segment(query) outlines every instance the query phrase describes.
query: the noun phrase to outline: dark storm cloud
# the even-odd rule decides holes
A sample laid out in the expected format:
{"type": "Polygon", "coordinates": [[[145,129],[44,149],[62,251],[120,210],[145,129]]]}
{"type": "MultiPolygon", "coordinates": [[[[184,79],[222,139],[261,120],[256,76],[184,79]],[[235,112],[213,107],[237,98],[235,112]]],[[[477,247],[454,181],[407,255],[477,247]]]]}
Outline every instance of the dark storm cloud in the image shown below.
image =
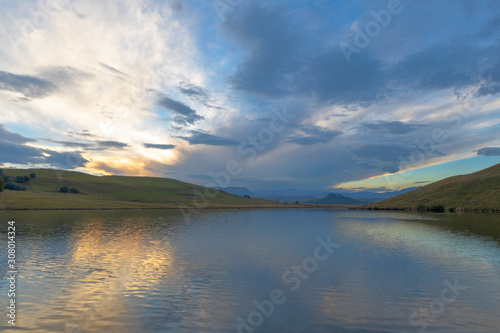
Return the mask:
{"type": "Polygon", "coordinates": [[[500,147],[485,147],[478,150],[477,151],[477,155],[490,156],[500,156],[500,147]]]}
{"type": "Polygon", "coordinates": [[[401,143],[394,143],[390,142],[388,143],[367,143],[357,148],[351,149],[351,152],[355,154],[355,156],[361,159],[374,160],[382,162],[397,162],[399,156],[407,158],[415,148],[417,147],[401,143]]]}
{"type": "Polygon", "coordinates": [[[170,144],[157,144],[145,143],[142,145],[146,148],[159,149],[168,150],[173,149],[177,146],[170,144]]]}
{"type": "Polygon", "coordinates": [[[436,150],[423,152],[421,147],[410,144],[390,142],[379,142],[375,143],[366,143],[361,146],[351,149],[350,150],[359,161],[356,165],[363,169],[379,169],[385,172],[394,173],[399,171],[399,165],[403,164],[407,164],[413,155],[418,154],[418,156],[422,156],[426,159],[439,156],[444,156],[446,155],[436,150]]]}
{"type": "Polygon", "coordinates": [[[308,68],[308,72],[301,81],[298,91],[307,92],[318,97],[323,101],[333,104],[347,104],[370,103],[378,99],[382,99],[391,92],[387,84],[387,75],[382,62],[374,57],[369,53],[363,53],[358,56],[356,60],[347,65],[344,55],[336,49],[317,57],[308,68]]]}
{"type": "Polygon", "coordinates": [[[287,75],[297,71],[299,63],[295,62],[293,57],[298,51],[300,46],[291,28],[289,20],[283,16],[283,7],[269,8],[263,8],[256,2],[251,2],[246,8],[242,8],[225,20],[222,27],[228,34],[234,38],[246,49],[250,52],[250,57],[244,61],[230,80],[235,89],[266,96],[279,96],[290,92],[293,78],[287,75]]]}
{"type": "Polygon", "coordinates": [[[36,98],[42,98],[47,96],[51,94],[56,90],[56,86],[50,82],[46,80],[34,76],[24,75],[19,75],[7,72],[0,71],[0,90],[3,90],[15,92],[23,94],[27,99],[36,98]]]}
{"type": "Polygon", "coordinates": [[[393,161],[382,162],[378,160],[364,160],[356,163],[355,165],[358,169],[367,170],[379,170],[383,172],[384,173],[395,173],[399,171],[399,167],[397,163],[393,161]]]}
{"type": "Polygon", "coordinates": [[[381,166],[381,171],[385,172],[386,173],[396,173],[401,170],[400,169],[399,166],[393,163],[391,163],[381,166]]]}
{"type": "Polygon", "coordinates": [[[309,31],[299,24],[292,24],[290,19],[286,17],[284,8],[264,8],[254,2],[238,15],[234,15],[223,23],[224,30],[250,52],[250,56],[244,61],[229,80],[235,89],[254,94],[273,98],[289,95],[312,95],[324,102],[346,104],[372,101],[380,95],[386,82],[382,62],[374,58],[368,53],[359,54],[355,62],[347,64],[344,55],[337,46],[326,51],[322,45],[324,41],[321,35],[309,36],[309,31]]]}
{"type": "MultiPolygon", "coordinates": [[[[297,116],[260,154],[270,154],[244,171],[256,179],[271,178],[271,172],[305,182],[299,186],[320,186],[324,184],[357,180],[405,169],[400,157],[408,162],[413,155],[425,153],[425,162],[432,162],[444,152],[450,155],[470,151],[492,136],[486,129],[466,131],[446,129],[448,137],[444,143],[437,143],[430,154],[418,145],[428,140],[433,128],[449,126],[433,119],[446,109],[444,101],[451,100],[452,94],[474,96],[475,88],[479,88],[477,95],[490,95],[500,92],[499,23],[500,1],[445,0],[441,1],[401,1],[403,10],[370,41],[369,45],[353,55],[349,64],[339,46],[341,42],[353,43],[353,35],[369,21],[375,21],[371,13],[387,9],[388,0],[341,1],[347,8],[335,13],[318,10],[319,2],[267,2],[246,0],[227,16],[220,26],[224,34],[230,38],[237,55],[230,59],[239,62],[226,77],[240,103],[241,119],[235,120],[235,129],[219,128],[211,133],[241,139],[255,135],[273,117],[267,110],[276,105],[302,103],[293,113],[297,116]],[[327,128],[325,133],[311,133],[300,124],[329,119],[332,128],[343,130],[343,135],[327,128]],[[344,123],[333,115],[348,117],[344,123]],[[385,119],[381,121],[370,122],[365,119],[385,119]],[[488,81],[483,87],[481,77],[488,81]],[[291,142],[298,147],[288,147],[291,142]]],[[[190,174],[201,174],[206,167],[195,168],[199,160],[217,161],[208,147],[206,154],[187,159],[183,166],[191,168],[190,174]]],[[[200,90],[193,90],[183,92],[192,99],[201,97],[200,90]]],[[[468,120],[471,127],[477,122],[479,114],[468,120]]]]}
{"type": "MultiPolygon", "coordinates": [[[[321,102],[342,105],[358,104],[367,105],[398,94],[402,92],[457,88],[476,84],[475,79],[479,73],[500,73],[499,48],[495,42],[476,43],[480,29],[493,33],[494,29],[498,23],[496,18],[490,21],[490,28],[476,24],[467,26],[467,34],[457,35],[455,29],[464,29],[465,24],[457,18],[467,15],[460,5],[465,6],[463,2],[455,3],[449,2],[428,5],[413,2],[411,11],[403,11],[404,20],[396,21],[386,28],[376,41],[389,43],[389,36],[394,37],[396,44],[391,47],[396,48],[399,36],[420,36],[421,32],[410,22],[418,21],[420,16],[425,14],[431,21],[427,24],[444,35],[439,37],[449,39],[440,43],[432,43],[400,57],[398,61],[387,62],[374,50],[375,46],[370,45],[354,56],[349,64],[337,43],[332,42],[332,46],[325,47],[325,40],[335,40],[335,36],[327,28],[313,34],[309,24],[301,24],[299,15],[291,16],[286,6],[267,7],[253,1],[247,6],[243,6],[223,22],[222,29],[247,51],[248,55],[229,79],[236,90],[268,98],[277,98],[287,96],[313,96],[321,102]],[[454,8],[451,14],[442,15],[442,11],[450,6],[454,8]]],[[[374,18],[369,15],[371,9],[384,8],[388,2],[381,1],[374,4],[367,3],[366,13],[358,24],[361,25],[374,18]]],[[[485,2],[483,8],[474,9],[484,15],[495,2],[485,2]]],[[[350,40],[352,36],[348,34],[337,38],[350,40]]],[[[346,21],[344,28],[354,23],[346,21]]],[[[494,81],[499,79],[494,74],[494,81]]],[[[426,26],[425,31],[431,29],[426,26]]]]}
{"type": "Polygon", "coordinates": [[[35,140],[26,138],[18,134],[12,133],[6,130],[0,125],[0,153],[0,163],[3,164],[7,163],[20,164],[48,164],[55,167],[66,168],[73,168],[83,166],[89,161],[84,159],[79,152],[58,152],[46,149],[37,148],[24,144],[35,140]]]}
{"type": "Polygon", "coordinates": [[[385,83],[383,64],[368,53],[359,54],[355,62],[347,64],[344,55],[337,46],[326,51],[322,45],[324,41],[321,35],[310,36],[308,30],[286,17],[284,8],[263,8],[254,1],[239,15],[234,15],[224,22],[223,29],[245,48],[249,49],[250,55],[240,66],[230,80],[235,89],[268,97],[279,97],[291,94],[313,95],[324,101],[346,104],[358,102],[368,102],[374,100],[381,93],[385,83]]]}
{"type": "Polygon", "coordinates": [[[380,168],[380,163],[375,161],[369,160],[362,160],[364,161],[360,161],[355,165],[358,167],[366,170],[370,170],[380,168]]]}
{"type": "Polygon", "coordinates": [[[361,128],[376,132],[384,132],[392,134],[406,134],[410,132],[414,131],[423,126],[421,125],[414,125],[405,123],[398,121],[386,122],[388,121],[377,121],[372,123],[364,123],[360,126],[361,128]]]}
{"type": "Polygon", "coordinates": [[[500,50],[496,47],[478,47],[466,45],[432,45],[421,51],[408,56],[398,64],[390,74],[400,84],[404,84],[404,86],[430,90],[433,89],[442,89],[454,87],[459,88],[467,85],[474,84],[473,79],[478,75],[478,62],[482,62],[489,67],[485,68],[486,73],[499,63],[497,54],[500,50]]]}
{"type": "Polygon", "coordinates": [[[44,158],[42,149],[32,147],[21,144],[4,141],[0,141],[0,150],[3,154],[0,154],[0,163],[30,164],[41,163],[44,158]]]}
{"type": "Polygon", "coordinates": [[[310,146],[319,143],[327,143],[342,133],[342,132],[319,127],[318,126],[302,125],[300,129],[301,134],[295,134],[288,138],[287,142],[296,144],[304,146],[310,146]]]}
{"type": "Polygon", "coordinates": [[[236,140],[229,138],[222,137],[214,135],[199,131],[190,131],[191,136],[187,137],[181,136],[176,137],[187,141],[191,145],[200,145],[221,146],[235,146],[240,143],[236,140]]]}
{"type": "Polygon", "coordinates": [[[171,120],[177,123],[182,125],[189,124],[193,124],[198,121],[204,118],[198,115],[195,110],[194,110],[188,106],[181,102],[174,100],[163,94],[162,94],[159,99],[157,103],[160,106],[164,108],[168,111],[177,115],[171,120]]]}

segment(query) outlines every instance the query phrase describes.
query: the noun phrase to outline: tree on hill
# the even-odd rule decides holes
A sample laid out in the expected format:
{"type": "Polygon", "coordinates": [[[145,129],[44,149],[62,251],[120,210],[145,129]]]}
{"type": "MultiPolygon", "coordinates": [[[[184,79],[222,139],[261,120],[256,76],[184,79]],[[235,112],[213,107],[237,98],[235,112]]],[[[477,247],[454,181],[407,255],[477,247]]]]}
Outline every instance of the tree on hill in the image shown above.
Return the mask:
{"type": "Polygon", "coordinates": [[[2,192],[5,186],[5,182],[3,178],[1,176],[0,179],[0,192],[2,192]]]}
{"type": "Polygon", "coordinates": [[[26,175],[24,176],[16,176],[15,178],[15,182],[18,183],[24,183],[29,182],[30,178],[30,177],[26,175]]]}
{"type": "Polygon", "coordinates": [[[37,178],[36,177],[36,173],[32,173],[34,172],[30,173],[30,175],[29,175],[31,179],[37,178]]]}
{"type": "Polygon", "coordinates": [[[17,183],[10,181],[9,182],[5,182],[5,189],[21,191],[26,191],[26,187],[17,183]]]}
{"type": "Polygon", "coordinates": [[[74,188],[70,188],[69,191],[71,193],[79,193],[79,190],[78,189],[73,187],[74,188]]]}
{"type": "Polygon", "coordinates": [[[69,188],[67,186],[63,186],[59,188],[59,191],[63,193],[67,193],[69,192],[69,188]]]}

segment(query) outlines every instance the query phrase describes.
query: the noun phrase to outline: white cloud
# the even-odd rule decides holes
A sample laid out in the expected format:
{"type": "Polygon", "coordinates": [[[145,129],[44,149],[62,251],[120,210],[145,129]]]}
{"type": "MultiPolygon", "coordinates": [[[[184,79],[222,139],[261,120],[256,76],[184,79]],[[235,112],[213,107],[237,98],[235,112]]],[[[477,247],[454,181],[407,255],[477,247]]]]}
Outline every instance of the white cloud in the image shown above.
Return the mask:
{"type": "MultiPolygon", "coordinates": [[[[47,1],[31,1],[23,6],[7,3],[2,4],[4,24],[10,27],[8,33],[4,30],[0,38],[2,45],[22,41],[14,47],[1,47],[0,52],[0,70],[11,73],[50,78],[57,87],[56,91],[44,98],[24,100],[20,93],[0,90],[0,123],[21,124],[32,131],[62,140],[68,139],[67,132],[87,130],[101,140],[113,140],[133,144],[130,152],[92,152],[95,158],[133,156],[144,153],[145,158],[151,158],[151,152],[146,152],[141,143],[146,142],[172,143],[177,140],[170,136],[167,122],[158,120],[159,116],[154,111],[156,96],[150,89],[175,93],[181,79],[186,78],[203,88],[207,81],[203,69],[199,67],[199,55],[187,21],[182,21],[170,6],[140,1],[94,1],[67,2],[64,9],[57,5],[47,7],[47,1]],[[74,77],[61,76],[60,70],[67,68],[86,75],[74,77]],[[36,18],[46,17],[44,21],[35,22],[35,28],[28,35],[26,27],[36,18]],[[54,8],[46,12],[43,8],[54,8]]],[[[187,100],[200,113],[208,112],[208,119],[215,117],[214,112],[201,104],[187,100]]]]}

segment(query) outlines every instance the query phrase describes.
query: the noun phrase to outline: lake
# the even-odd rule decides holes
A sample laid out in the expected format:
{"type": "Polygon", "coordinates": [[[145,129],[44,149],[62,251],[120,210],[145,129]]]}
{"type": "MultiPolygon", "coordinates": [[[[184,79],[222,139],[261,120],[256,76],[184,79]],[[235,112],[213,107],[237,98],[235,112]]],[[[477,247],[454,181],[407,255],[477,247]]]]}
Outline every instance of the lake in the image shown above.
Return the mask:
{"type": "Polygon", "coordinates": [[[7,270],[7,221],[16,220],[17,277],[16,282],[16,330],[7,323],[9,280],[2,279],[0,297],[3,310],[0,328],[3,332],[271,332],[499,332],[500,325],[500,214],[436,214],[328,209],[276,209],[272,210],[205,210],[187,220],[177,211],[0,211],[2,252],[0,266],[4,278],[7,270]]]}

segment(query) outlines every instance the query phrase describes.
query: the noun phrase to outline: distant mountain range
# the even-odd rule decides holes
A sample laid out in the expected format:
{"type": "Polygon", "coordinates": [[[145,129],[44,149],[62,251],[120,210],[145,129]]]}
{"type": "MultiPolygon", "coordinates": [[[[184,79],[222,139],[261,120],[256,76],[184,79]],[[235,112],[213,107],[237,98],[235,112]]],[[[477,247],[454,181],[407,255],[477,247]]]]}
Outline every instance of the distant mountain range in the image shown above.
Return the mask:
{"type": "Polygon", "coordinates": [[[344,190],[339,190],[345,193],[336,193],[336,194],[323,190],[299,190],[292,188],[279,190],[261,191],[257,191],[253,192],[249,189],[245,187],[216,187],[220,190],[226,191],[226,192],[242,196],[246,195],[253,197],[282,202],[318,203],[322,200],[322,203],[364,205],[380,201],[417,189],[418,187],[411,187],[403,190],[380,193],[367,191],[355,192],[347,192],[344,190]]]}
{"type": "Polygon", "coordinates": [[[229,193],[242,196],[246,195],[253,197],[282,202],[318,203],[321,204],[366,204],[373,203],[417,189],[418,187],[407,188],[403,190],[380,193],[367,191],[347,193],[332,193],[328,191],[320,190],[299,190],[291,188],[279,190],[259,191],[253,192],[249,189],[245,187],[227,187],[225,188],[217,187],[218,189],[223,190],[229,193]]]}
{"type": "Polygon", "coordinates": [[[335,204],[356,205],[365,205],[371,202],[369,202],[358,200],[348,197],[345,196],[341,194],[329,193],[328,195],[320,199],[315,200],[307,201],[304,203],[321,204],[335,204]]]}
{"type": "Polygon", "coordinates": [[[495,210],[500,211],[500,163],[489,168],[470,174],[450,177],[386,200],[369,205],[368,208],[377,209],[409,209],[439,211],[452,210],[450,211],[473,210],[495,210]]]}
{"type": "Polygon", "coordinates": [[[372,198],[379,199],[381,200],[386,199],[405,193],[412,191],[421,187],[422,186],[417,186],[419,187],[412,187],[401,190],[384,192],[379,193],[379,192],[364,191],[348,193],[341,193],[350,197],[355,198],[372,198]]]}
{"type": "Polygon", "coordinates": [[[237,195],[242,196],[247,195],[253,197],[255,196],[254,193],[247,188],[245,187],[224,187],[226,188],[218,187],[214,187],[217,189],[222,190],[228,193],[237,195]]]}
{"type": "Polygon", "coordinates": [[[278,200],[283,197],[311,197],[320,198],[328,194],[330,191],[320,190],[299,190],[291,188],[286,189],[277,190],[259,191],[255,191],[254,194],[256,197],[263,198],[267,198],[271,200],[278,200]]]}

